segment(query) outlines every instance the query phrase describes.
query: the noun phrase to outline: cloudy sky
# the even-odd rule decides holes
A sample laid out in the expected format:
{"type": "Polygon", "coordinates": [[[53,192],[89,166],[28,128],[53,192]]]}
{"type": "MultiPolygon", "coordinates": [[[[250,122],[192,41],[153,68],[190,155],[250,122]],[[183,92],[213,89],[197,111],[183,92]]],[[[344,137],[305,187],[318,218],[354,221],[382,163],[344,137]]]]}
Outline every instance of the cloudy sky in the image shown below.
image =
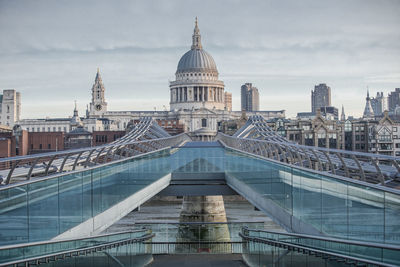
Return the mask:
{"type": "Polygon", "coordinates": [[[367,85],[374,96],[377,91],[389,92],[400,85],[400,1],[371,0],[315,1],[302,0],[284,1],[206,1],[42,1],[0,0],[0,89],[14,88],[22,93],[22,118],[71,116],[75,99],[82,116],[91,98],[90,90],[95,78],[96,68],[100,68],[106,89],[106,97],[110,110],[148,110],[169,108],[169,92],[168,81],[173,80],[179,58],[190,48],[195,16],[198,16],[203,46],[215,59],[221,79],[225,82],[226,90],[233,93],[233,109],[240,110],[240,85],[246,82],[251,82],[260,89],[261,110],[276,110],[285,109],[289,118],[301,111],[310,111],[310,91],[317,83],[327,83],[332,89],[332,104],[340,108],[343,103],[347,115],[361,116],[364,107],[367,85]]]}

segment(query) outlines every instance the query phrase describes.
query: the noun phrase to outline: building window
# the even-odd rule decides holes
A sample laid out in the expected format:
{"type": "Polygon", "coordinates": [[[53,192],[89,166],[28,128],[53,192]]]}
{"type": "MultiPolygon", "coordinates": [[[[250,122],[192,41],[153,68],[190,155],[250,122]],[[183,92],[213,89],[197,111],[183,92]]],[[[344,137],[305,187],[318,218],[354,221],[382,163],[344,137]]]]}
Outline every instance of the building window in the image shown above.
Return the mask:
{"type": "Polygon", "coordinates": [[[64,132],[68,131],[67,130],[65,126],[64,128],[64,132]]]}
{"type": "Polygon", "coordinates": [[[397,127],[393,127],[393,132],[397,132],[397,127]]]}
{"type": "Polygon", "coordinates": [[[207,119],[202,119],[202,127],[207,127],[207,119]]]}
{"type": "Polygon", "coordinates": [[[53,131],[55,132],[56,131],[56,127],[53,127],[53,131]]]}
{"type": "Polygon", "coordinates": [[[7,107],[7,113],[10,113],[10,108],[8,104],[7,107]]]}
{"type": "Polygon", "coordinates": [[[45,132],[45,127],[42,127],[42,131],[45,132]]]}
{"type": "Polygon", "coordinates": [[[39,144],[39,149],[42,149],[42,144],[39,144]]]}
{"type": "Polygon", "coordinates": [[[51,144],[48,144],[48,148],[50,151],[51,147],[51,144]]]}
{"type": "Polygon", "coordinates": [[[51,130],[50,126],[49,128],[48,126],[48,132],[52,131],[51,130]]]}
{"type": "Polygon", "coordinates": [[[305,134],[305,145],[310,146],[314,146],[314,141],[313,139],[314,137],[312,133],[307,133],[309,134],[305,134]]]}
{"type": "Polygon", "coordinates": [[[360,144],[356,144],[355,148],[356,146],[356,149],[360,149],[360,144]]]}

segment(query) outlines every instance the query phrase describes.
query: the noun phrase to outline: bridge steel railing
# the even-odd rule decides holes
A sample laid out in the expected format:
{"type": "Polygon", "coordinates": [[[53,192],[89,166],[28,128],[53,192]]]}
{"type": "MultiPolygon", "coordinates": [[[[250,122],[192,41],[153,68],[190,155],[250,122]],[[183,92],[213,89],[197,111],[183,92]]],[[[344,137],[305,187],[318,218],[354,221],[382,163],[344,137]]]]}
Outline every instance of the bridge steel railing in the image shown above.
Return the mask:
{"type": "Polygon", "coordinates": [[[302,262],[313,262],[312,258],[330,262],[335,261],[341,263],[358,266],[399,266],[400,262],[400,246],[394,245],[378,244],[374,242],[366,242],[318,236],[270,231],[243,227],[240,235],[243,242],[243,255],[246,262],[250,265],[258,263],[259,266],[272,263],[278,264],[283,262],[288,263],[285,257],[292,261],[292,265],[300,264],[302,262]]]}
{"type": "Polygon", "coordinates": [[[93,254],[104,261],[108,258],[115,262],[119,262],[118,257],[122,247],[130,247],[127,249],[122,249],[124,256],[132,256],[144,254],[151,254],[151,248],[143,242],[151,240],[154,235],[149,230],[144,229],[132,231],[105,234],[81,238],[36,242],[5,246],[0,247],[0,266],[30,266],[44,264],[57,261],[66,261],[71,258],[86,256],[93,254]]]}
{"type": "Polygon", "coordinates": [[[262,140],[256,139],[234,137],[222,133],[218,133],[215,139],[221,141],[227,146],[245,152],[288,164],[333,174],[375,184],[379,184],[383,186],[394,187],[400,182],[400,157],[368,153],[354,152],[343,150],[322,148],[318,147],[300,145],[285,141],[262,140]]]}
{"type": "Polygon", "coordinates": [[[55,152],[5,158],[0,159],[0,185],[7,185],[12,183],[30,180],[33,177],[41,177],[53,174],[73,171],[107,163],[112,161],[130,157],[172,146],[177,146],[191,139],[187,134],[183,133],[179,135],[153,139],[141,140],[126,138],[110,144],[93,147],[55,152]]]}

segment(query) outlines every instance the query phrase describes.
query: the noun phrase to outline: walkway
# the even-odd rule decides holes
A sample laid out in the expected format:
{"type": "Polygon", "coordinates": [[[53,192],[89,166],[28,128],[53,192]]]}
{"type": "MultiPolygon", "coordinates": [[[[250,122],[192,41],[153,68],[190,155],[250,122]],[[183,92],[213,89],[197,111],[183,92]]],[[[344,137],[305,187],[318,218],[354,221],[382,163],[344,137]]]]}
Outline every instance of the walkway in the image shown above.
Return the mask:
{"type": "Polygon", "coordinates": [[[247,266],[242,260],[242,256],[235,254],[224,254],[220,255],[214,254],[210,255],[206,254],[205,255],[197,254],[191,254],[187,255],[153,255],[154,261],[147,266],[152,267],[167,267],[171,266],[190,267],[242,267],[247,266]]]}

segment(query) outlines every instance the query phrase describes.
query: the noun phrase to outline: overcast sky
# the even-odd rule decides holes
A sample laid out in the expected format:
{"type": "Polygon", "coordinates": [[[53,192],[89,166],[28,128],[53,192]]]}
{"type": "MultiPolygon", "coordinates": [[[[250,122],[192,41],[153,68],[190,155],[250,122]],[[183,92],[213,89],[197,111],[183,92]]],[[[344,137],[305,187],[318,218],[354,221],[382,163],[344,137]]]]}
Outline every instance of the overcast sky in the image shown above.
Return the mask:
{"type": "Polygon", "coordinates": [[[213,56],[226,90],[233,93],[233,110],[240,110],[240,85],[251,81],[260,91],[260,109],[265,110],[276,110],[285,109],[289,118],[301,111],[311,111],[310,91],[316,84],[326,83],[332,88],[332,104],[340,109],[343,103],[347,115],[360,116],[364,109],[367,85],[374,96],[377,91],[389,92],[400,85],[400,1],[343,0],[327,1],[266,1],[160,1],[37,1],[0,0],[0,89],[14,88],[22,93],[22,118],[71,116],[75,99],[82,116],[91,98],[91,88],[99,66],[106,89],[106,99],[110,110],[148,110],[169,108],[169,92],[168,81],[173,80],[179,58],[190,48],[195,16],[198,16],[203,48],[213,56]]]}

